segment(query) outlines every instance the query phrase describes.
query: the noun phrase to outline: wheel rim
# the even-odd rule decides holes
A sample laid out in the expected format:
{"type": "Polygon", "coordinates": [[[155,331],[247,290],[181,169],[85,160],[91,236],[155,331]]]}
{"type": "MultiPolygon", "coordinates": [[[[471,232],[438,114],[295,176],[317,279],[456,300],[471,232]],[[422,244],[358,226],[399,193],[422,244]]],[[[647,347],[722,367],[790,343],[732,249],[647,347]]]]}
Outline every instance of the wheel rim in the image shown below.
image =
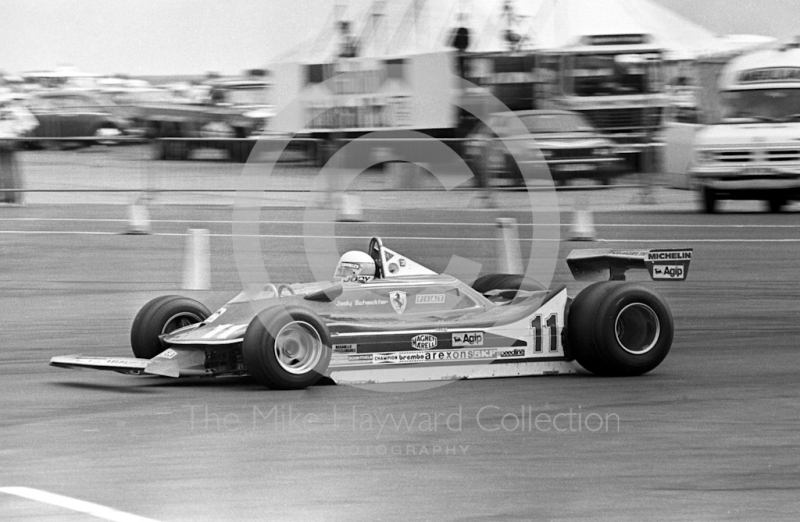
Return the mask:
{"type": "Polygon", "coordinates": [[[121,131],[115,128],[110,128],[104,127],[96,130],[95,135],[96,138],[112,138],[110,139],[104,139],[98,140],[98,144],[114,144],[115,140],[112,139],[121,136],[121,131]]]}
{"type": "Polygon", "coordinates": [[[624,307],[617,315],[615,322],[615,334],[617,341],[624,351],[634,355],[643,355],[652,350],[660,338],[660,323],[657,315],[651,307],[642,303],[633,303],[624,307]]]}
{"type": "Polygon", "coordinates": [[[204,319],[197,314],[190,312],[182,312],[172,316],[164,325],[161,332],[162,335],[171,333],[187,326],[201,322],[204,319]]]}
{"type": "Polygon", "coordinates": [[[323,345],[319,334],[314,327],[307,323],[298,321],[289,323],[283,327],[275,338],[274,351],[278,364],[287,372],[296,375],[302,375],[312,370],[318,365],[323,353],[323,345]]]}

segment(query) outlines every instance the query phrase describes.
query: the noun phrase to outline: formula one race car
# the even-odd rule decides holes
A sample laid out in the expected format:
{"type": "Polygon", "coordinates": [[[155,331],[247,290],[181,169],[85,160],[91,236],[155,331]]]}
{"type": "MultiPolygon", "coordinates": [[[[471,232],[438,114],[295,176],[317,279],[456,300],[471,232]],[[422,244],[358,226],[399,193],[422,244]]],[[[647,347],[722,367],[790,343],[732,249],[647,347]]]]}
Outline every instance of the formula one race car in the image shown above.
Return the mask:
{"type": "Polygon", "coordinates": [[[641,375],[657,367],[669,352],[673,337],[673,319],[668,305],[655,293],[641,284],[624,281],[627,269],[646,268],[654,280],[685,280],[692,254],[691,249],[627,251],[603,250],[574,250],[566,260],[573,274],[579,281],[607,274],[610,280],[589,285],[572,300],[563,285],[549,290],[523,276],[496,274],[481,277],[471,286],[448,275],[440,275],[385,247],[376,236],[366,252],[349,252],[340,259],[335,281],[284,285],[267,284],[256,296],[242,292],[213,314],[200,302],[180,296],[163,296],[146,303],[132,323],[131,342],[135,358],[67,356],[52,357],[51,366],[111,370],[127,374],[177,377],[192,376],[250,375],[258,382],[273,389],[300,389],[316,383],[322,376],[344,383],[375,383],[574,373],[578,364],[595,374],[610,376],[641,375]]]}

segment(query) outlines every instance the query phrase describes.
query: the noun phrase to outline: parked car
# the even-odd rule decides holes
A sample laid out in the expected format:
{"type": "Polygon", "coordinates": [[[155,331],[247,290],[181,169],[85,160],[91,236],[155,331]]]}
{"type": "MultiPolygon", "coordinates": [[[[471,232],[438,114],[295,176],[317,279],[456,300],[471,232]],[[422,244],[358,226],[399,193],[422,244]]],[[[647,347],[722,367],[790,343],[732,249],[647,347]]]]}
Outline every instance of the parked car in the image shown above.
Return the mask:
{"type": "Polygon", "coordinates": [[[529,110],[525,111],[498,113],[491,115],[487,123],[479,123],[467,138],[464,151],[466,159],[472,168],[488,179],[499,177],[509,178],[517,184],[523,184],[523,171],[529,180],[532,176],[540,179],[547,178],[547,171],[541,168],[546,165],[554,183],[563,184],[574,178],[592,178],[607,184],[619,171],[623,158],[615,152],[615,144],[605,137],[580,114],[572,111],[550,110],[529,110]],[[513,122],[514,118],[520,119],[527,132],[521,132],[513,122]],[[503,135],[503,140],[499,139],[493,128],[503,135]]]}
{"type": "Polygon", "coordinates": [[[160,101],[139,104],[136,118],[147,130],[146,135],[151,138],[171,138],[156,143],[156,158],[170,160],[184,160],[188,158],[192,150],[205,148],[227,151],[233,160],[246,161],[257,137],[265,127],[274,110],[268,103],[268,90],[270,83],[264,80],[223,79],[196,86],[192,94],[193,100],[189,103],[167,103],[160,101]]]}
{"type": "Polygon", "coordinates": [[[51,146],[56,148],[73,143],[85,145],[96,143],[110,145],[118,142],[114,139],[120,137],[129,126],[129,121],[114,112],[112,107],[89,92],[42,92],[31,95],[23,102],[39,121],[39,125],[31,134],[33,138],[41,138],[41,140],[33,140],[28,144],[36,146],[51,146]],[[93,138],[88,140],[80,138],[93,138]]]}

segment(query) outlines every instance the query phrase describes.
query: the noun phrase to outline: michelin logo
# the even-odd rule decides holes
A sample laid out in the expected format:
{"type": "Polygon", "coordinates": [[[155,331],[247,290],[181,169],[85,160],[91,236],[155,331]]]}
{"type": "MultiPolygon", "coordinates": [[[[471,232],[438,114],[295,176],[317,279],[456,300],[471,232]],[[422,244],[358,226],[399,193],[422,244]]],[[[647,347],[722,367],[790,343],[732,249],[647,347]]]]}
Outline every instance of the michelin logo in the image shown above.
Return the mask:
{"type": "Polygon", "coordinates": [[[465,347],[484,346],[484,336],[483,332],[465,332],[461,333],[452,333],[452,347],[465,347]]]}
{"type": "Polygon", "coordinates": [[[659,261],[684,260],[692,260],[692,251],[656,251],[654,252],[648,252],[647,260],[652,262],[659,261]]]}

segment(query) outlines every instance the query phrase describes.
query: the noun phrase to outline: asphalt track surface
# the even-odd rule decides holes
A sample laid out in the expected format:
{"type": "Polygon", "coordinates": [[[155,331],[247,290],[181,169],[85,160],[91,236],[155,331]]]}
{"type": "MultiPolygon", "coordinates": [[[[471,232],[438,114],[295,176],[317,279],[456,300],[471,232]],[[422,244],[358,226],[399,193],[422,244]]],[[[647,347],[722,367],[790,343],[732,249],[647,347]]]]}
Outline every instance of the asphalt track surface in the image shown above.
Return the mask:
{"type": "MultiPolygon", "coordinates": [[[[233,262],[231,209],[218,206],[157,206],[152,209],[153,236],[118,235],[127,226],[124,206],[109,205],[0,207],[0,301],[4,323],[0,335],[0,487],[30,487],[160,521],[294,520],[797,520],[800,483],[800,296],[796,260],[800,251],[800,213],[760,214],[743,203],[731,213],[712,216],[657,207],[645,212],[594,213],[599,243],[562,242],[554,281],[567,283],[573,296],[583,286],[571,280],[562,258],[573,248],[689,246],[695,251],[688,282],[650,284],[671,304],[677,332],[670,356],[656,370],[640,378],[612,379],[584,375],[463,381],[416,393],[382,393],[346,386],[317,386],[298,392],[273,392],[244,378],[175,380],[60,370],[46,365],[51,356],[75,353],[128,356],[129,325],[140,305],[159,294],[182,293],[202,300],[215,310],[242,287],[233,262]],[[186,229],[199,227],[211,230],[212,291],[180,291],[186,229]]],[[[535,243],[529,214],[498,211],[440,210],[406,212],[366,210],[364,223],[337,223],[339,249],[363,248],[372,234],[390,237],[386,244],[440,271],[455,253],[482,265],[485,274],[496,266],[495,216],[517,217],[524,257],[535,243]]],[[[301,209],[265,209],[260,229],[266,266],[276,282],[310,278],[302,237],[301,209]]],[[[98,520],[90,516],[0,491],[0,520],[98,520]]]]}

